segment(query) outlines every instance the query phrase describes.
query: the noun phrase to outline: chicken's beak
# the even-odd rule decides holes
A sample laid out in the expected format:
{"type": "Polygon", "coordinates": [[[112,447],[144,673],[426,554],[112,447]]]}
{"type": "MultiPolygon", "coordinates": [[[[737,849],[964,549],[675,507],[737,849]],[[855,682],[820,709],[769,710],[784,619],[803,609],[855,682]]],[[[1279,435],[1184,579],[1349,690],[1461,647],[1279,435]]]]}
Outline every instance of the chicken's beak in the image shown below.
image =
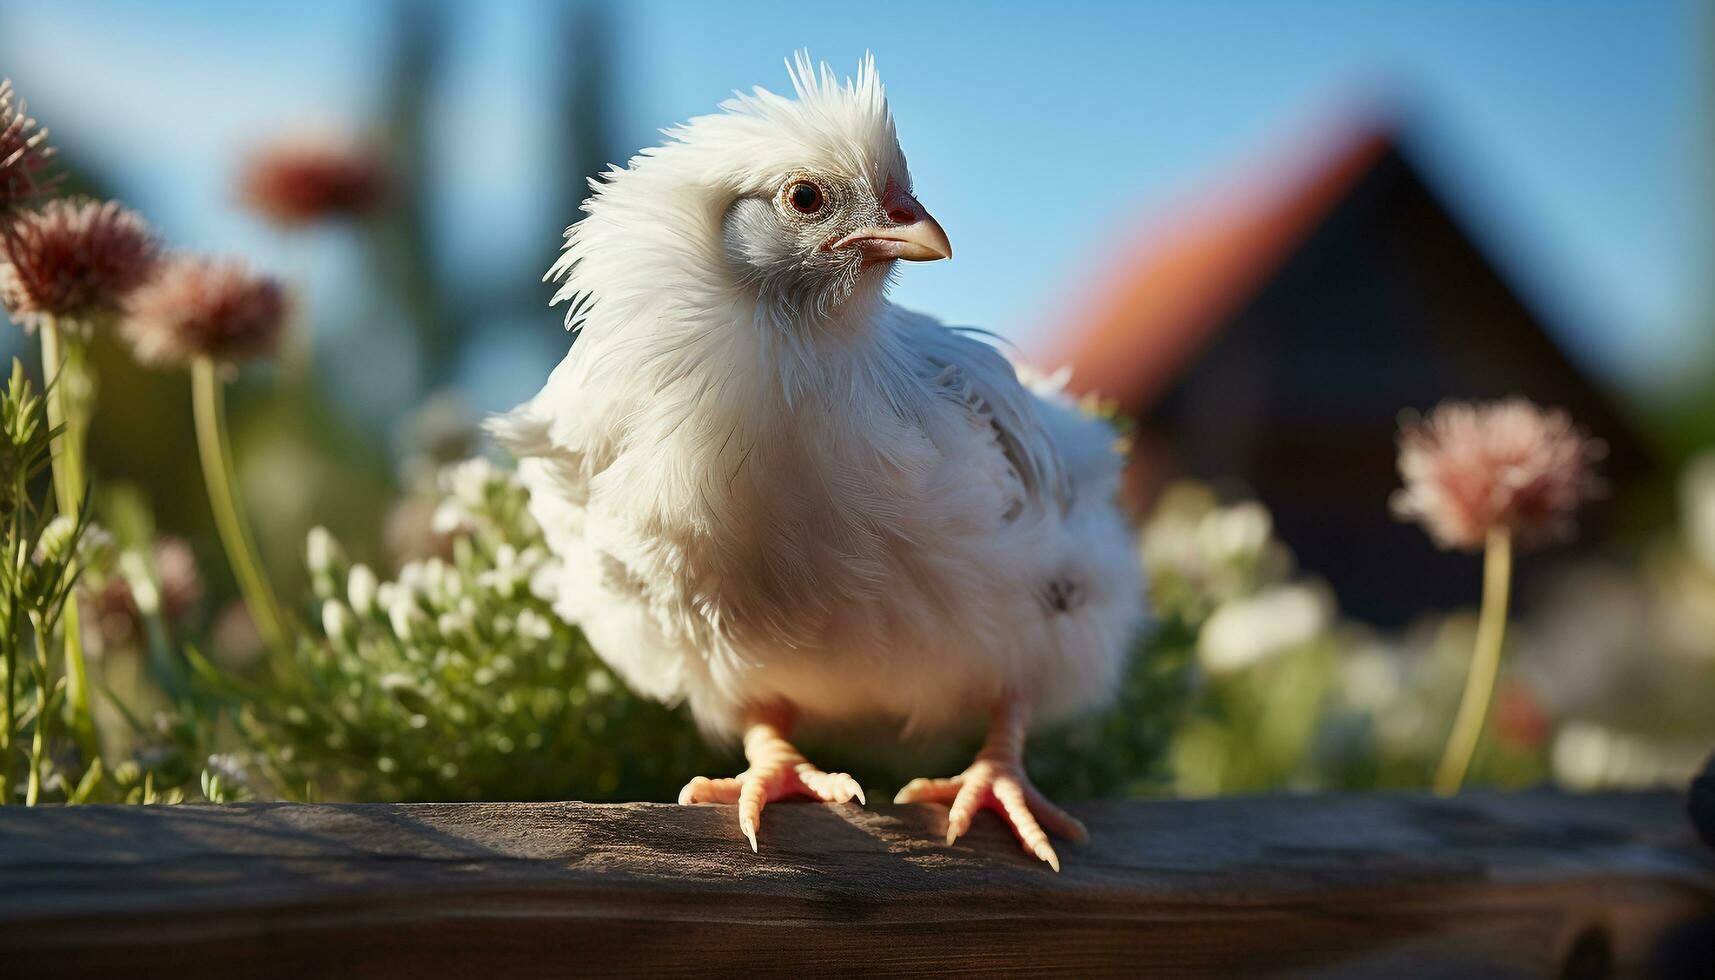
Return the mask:
{"type": "Polygon", "coordinates": [[[887,219],[886,223],[857,229],[835,242],[832,247],[838,249],[855,246],[862,248],[867,263],[896,259],[912,261],[926,261],[951,258],[952,247],[944,230],[913,196],[901,189],[890,179],[880,203],[887,219]]]}

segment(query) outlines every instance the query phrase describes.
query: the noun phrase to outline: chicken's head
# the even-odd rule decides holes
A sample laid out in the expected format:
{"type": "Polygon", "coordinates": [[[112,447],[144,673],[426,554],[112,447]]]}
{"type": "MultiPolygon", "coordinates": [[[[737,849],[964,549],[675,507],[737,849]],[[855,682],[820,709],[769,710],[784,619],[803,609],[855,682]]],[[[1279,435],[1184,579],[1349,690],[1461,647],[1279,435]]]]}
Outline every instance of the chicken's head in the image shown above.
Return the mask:
{"type": "Polygon", "coordinates": [[[856,77],[842,83],[826,65],[818,68],[801,55],[789,66],[796,99],[758,89],[725,102],[721,113],[698,117],[668,132],[669,142],[642,152],[623,169],[605,174],[585,208],[590,215],[569,233],[567,250],[552,273],[567,280],[561,296],[575,296],[588,266],[617,260],[614,245],[629,259],[626,272],[657,289],[686,269],[736,290],[752,291],[773,320],[833,315],[856,297],[879,297],[897,260],[920,261],[951,257],[951,244],[942,228],[913,195],[911,179],[874,61],[865,58],[856,77]]]}

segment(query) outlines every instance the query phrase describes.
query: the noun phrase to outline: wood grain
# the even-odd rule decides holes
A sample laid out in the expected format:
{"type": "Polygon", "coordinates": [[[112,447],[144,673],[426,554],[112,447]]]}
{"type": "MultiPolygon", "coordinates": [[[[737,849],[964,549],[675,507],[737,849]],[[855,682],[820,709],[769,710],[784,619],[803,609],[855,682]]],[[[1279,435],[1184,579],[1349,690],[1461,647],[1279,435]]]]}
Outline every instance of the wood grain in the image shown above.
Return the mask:
{"type": "Polygon", "coordinates": [[[759,856],[738,837],[731,808],[645,804],[285,805],[0,809],[0,976],[57,976],[542,977],[595,972],[647,977],[841,973],[1070,976],[1147,975],[1526,976],[1635,974],[1664,957],[1698,956],[1715,903],[1715,855],[1697,842],[1681,797],[1666,793],[1578,796],[1544,793],[1471,795],[1452,801],[1413,795],[1270,797],[1198,802],[1092,803],[1072,808],[1091,826],[1091,845],[1063,848],[1064,874],[1028,859],[988,815],[954,848],[943,845],[943,808],[777,804],[766,811],[759,856]]]}

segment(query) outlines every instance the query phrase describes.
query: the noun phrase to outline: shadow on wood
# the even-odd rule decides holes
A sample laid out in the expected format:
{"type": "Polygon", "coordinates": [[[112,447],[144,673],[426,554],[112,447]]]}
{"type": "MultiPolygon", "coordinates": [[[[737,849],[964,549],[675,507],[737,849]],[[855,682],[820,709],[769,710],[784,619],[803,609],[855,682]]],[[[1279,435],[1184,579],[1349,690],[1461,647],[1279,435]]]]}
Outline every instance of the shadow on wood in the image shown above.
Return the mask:
{"type": "Polygon", "coordinates": [[[1680,797],[1665,793],[1581,795],[1475,794],[1452,801],[1409,795],[1274,797],[1197,802],[1093,803],[1074,808],[1094,835],[1088,848],[1064,847],[1062,875],[1027,857],[989,816],[955,847],[943,846],[944,809],[777,804],[766,810],[759,856],[739,837],[731,808],[644,804],[274,805],[0,809],[0,962],[7,977],[93,975],[416,977],[481,973],[509,979],[601,971],[633,976],[817,973],[1107,975],[1285,972],[1343,975],[1602,975],[1640,972],[1674,942],[1694,944],[1715,908],[1715,855],[1697,843],[1680,797]]]}

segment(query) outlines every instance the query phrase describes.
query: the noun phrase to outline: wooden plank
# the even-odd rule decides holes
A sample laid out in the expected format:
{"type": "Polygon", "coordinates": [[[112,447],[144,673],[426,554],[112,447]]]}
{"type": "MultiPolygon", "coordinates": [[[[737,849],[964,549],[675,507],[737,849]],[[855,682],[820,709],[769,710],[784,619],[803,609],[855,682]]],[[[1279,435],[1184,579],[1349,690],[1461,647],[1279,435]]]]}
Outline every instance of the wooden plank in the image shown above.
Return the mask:
{"type": "Polygon", "coordinates": [[[1026,858],[988,815],[954,848],[943,845],[943,808],[777,804],[766,810],[760,855],[738,837],[731,808],[644,804],[288,805],[0,809],[0,974],[10,977],[95,975],[414,977],[481,974],[511,979],[596,971],[632,976],[819,973],[1078,976],[1260,972],[1347,975],[1556,975],[1568,964],[1638,973],[1670,935],[1694,956],[1698,922],[1715,913],[1715,855],[1696,841],[1680,797],[1667,793],[1582,795],[1474,794],[1452,801],[1413,795],[1269,797],[1193,802],[1092,803],[1074,807],[1094,834],[1088,848],[1064,848],[1062,875],[1026,858]]]}

